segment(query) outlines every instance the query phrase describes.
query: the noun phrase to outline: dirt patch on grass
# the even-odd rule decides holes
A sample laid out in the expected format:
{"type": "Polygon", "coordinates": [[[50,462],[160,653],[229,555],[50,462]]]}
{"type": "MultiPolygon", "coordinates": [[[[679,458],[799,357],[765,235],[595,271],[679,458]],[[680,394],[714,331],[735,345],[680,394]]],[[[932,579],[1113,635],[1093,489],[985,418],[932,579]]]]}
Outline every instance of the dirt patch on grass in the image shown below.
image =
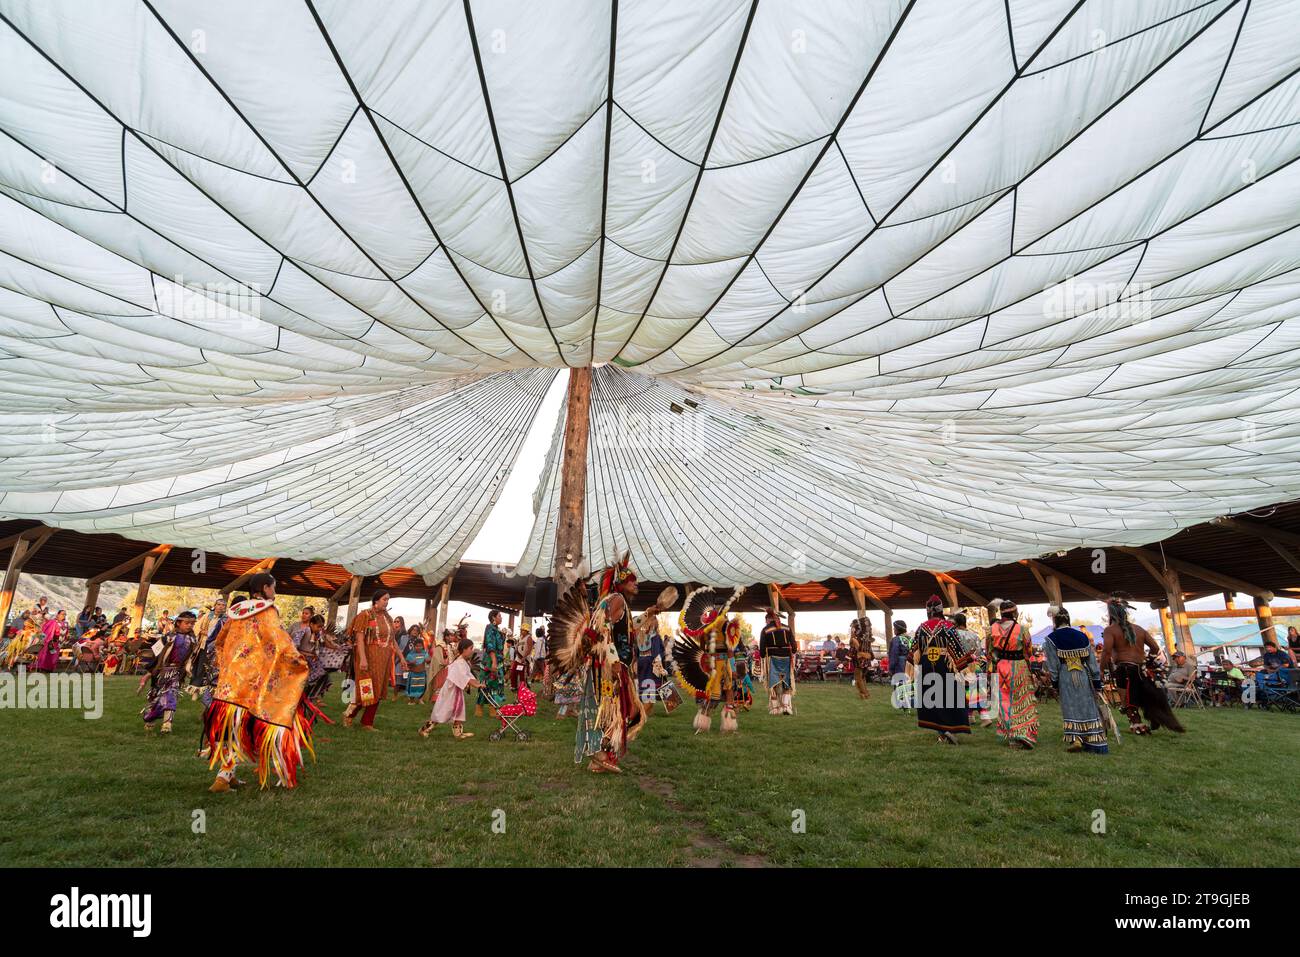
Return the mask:
{"type": "Polygon", "coordinates": [[[669,808],[677,814],[688,832],[694,867],[721,867],[760,868],[771,866],[765,857],[755,854],[741,854],[735,851],[724,842],[710,834],[704,826],[692,817],[686,805],[676,798],[674,786],[669,782],[644,774],[636,774],[634,779],[641,789],[659,799],[669,808]]]}

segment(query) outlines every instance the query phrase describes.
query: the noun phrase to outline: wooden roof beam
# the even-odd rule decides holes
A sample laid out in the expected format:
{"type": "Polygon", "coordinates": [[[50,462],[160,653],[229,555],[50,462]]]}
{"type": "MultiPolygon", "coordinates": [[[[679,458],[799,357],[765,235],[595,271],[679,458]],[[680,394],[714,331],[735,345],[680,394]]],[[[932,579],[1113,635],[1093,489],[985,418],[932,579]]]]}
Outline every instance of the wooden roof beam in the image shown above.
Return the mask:
{"type": "Polygon", "coordinates": [[[888,615],[892,610],[881,598],[859,579],[853,577],[849,577],[845,579],[849,584],[851,589],[859,592],[879,610],[886,613],[888,615]]]}
{"type": "Polygon", "coordinates": [[[1175,557],[1159,554],[1140,547],[1119,546],[1119,550],[1138,558],[1148,569],[1165,567],[1210,583],[1219,587],[1246,594],[1259,598],[1265,602],[1271,601],[1275,595],[1272,591],[1225,574],[1175,557]]]}
{"type": "MultiPolygon", "coordinates": [[[[39,524],[19,533],[8,536],[0,540],[0,551],[8,550],[21,541],[31,542],[40,538],[43,544],[57,529],[51,529],[46,526],[39,524]]],[[[29,548],[26,553],[27,558],[31,557],[35,550],[29,548]]]]}
{"type": "Polygon", "coordinates": [[[88,579],[88,585],[99,585],[112,580],[126,580],[120,576],[144,563],[147,558],[165,555],[173,548],[170,544],[159,544],[131,559],[95,576],[88,579]]]}
{"type": "Polygon", "coordinates": [[[269,557],[257,562],[242,574],[219,590],[220,595],[227,596],[246,582],[255,574],[270,571],[276,563],[277,557],[269,557]]]}
{"type": "MultiPolygon", "coordinates": [[[[1045,576],[1049,575],[1053,576],[1061,583],[1087,596],[1093,600],[1105,603],[1109,596],[1104,592],[1096,587],[1083,582],[1035,559],[1025,559],[1018,562],[1032,571],[1037,579],[1039,575],[1045,576]]],[[[1041,585],[1044,579],[1040,579],[1041,585]]]]}
{"type": "Polygon", "coordinates": [[[950,607],[956,607],[955,596],[950,595],[952,591],[958,592],[964,595],[972,601],[974,605],[983,607],[988,605],[989,601],[949,573],[933,571],[931,573],[941,585],[945,587],[945,591],[949,592],[950,602],[950,607]]]}
{"type": "Polygon", "coordinates": [[[1236,533],[1256,538],[1269,543],[1287,546],[1300,546],[1300,534],[1243,519],[1222,517],[1213,521],[1212,524],[1236,533]]]}

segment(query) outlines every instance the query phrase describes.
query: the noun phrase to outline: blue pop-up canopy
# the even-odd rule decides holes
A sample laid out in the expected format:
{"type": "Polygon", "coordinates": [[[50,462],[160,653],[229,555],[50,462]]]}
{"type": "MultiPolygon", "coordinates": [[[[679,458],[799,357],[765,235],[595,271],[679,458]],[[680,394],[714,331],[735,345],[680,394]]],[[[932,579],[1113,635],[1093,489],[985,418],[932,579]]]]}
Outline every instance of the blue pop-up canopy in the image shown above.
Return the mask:
{"type": "Polygon", "coordinates": [[[1239,623],[1214,623],[1195,621],[1190,626],[1195,646],[1199,648],[1211,647],[1231,643],[1238,647],[1262,648],[1264,641],[1257,624],[1253,620],[1239,623]]]}

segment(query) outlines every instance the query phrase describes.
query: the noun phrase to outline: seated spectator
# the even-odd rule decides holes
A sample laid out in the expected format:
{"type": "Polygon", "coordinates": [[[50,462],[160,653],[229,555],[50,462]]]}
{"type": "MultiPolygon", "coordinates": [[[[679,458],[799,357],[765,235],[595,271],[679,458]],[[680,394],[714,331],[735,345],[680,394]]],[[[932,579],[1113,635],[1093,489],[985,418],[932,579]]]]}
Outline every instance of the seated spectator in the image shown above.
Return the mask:
{"type": "Polygon", "coordinates": [[[1292,667],[1290,655],[1286,652],[1279,650],[1278,645],[1272,641],[1266,641],[1264,646],[1265,652],[1262,658],[1263,666],[1269,674],[1275,674],[1281,669],[1292,667]]]}
{"type": "Polygon", "coordinates": [[[86,634],[81,644],[82,651],[90,654],[97,660],[102,658],[105,644],[105,640],[98,628],[91,628],[86,634]]]}
{"type": "Polygon", "coordinates": [[[1189,662],[1185,653],[1179,651],[1173,655],[1173,666],[1168,673],[1167,684],[1172,687],[1186,687],[1193,684],[1197,675],[1197,669],[1195,663],[1189,662]]]}
{"type": "Polygon", "coordinates": [[[1240,688],[1245,679],[1245,675],[1235,663],[1227,660],[1220,661],[1221,670],[1214,677],[1214,703],[1219,706],[1227,703],[1230,692],[1240,688]]]}
{"type": "Polygon", "coordinates": [[[1290,626],[1286,637],[1287,649],[1290,654],[1293,666],[1300,664],[1300,631],[1296,626],[1290,626]]]}

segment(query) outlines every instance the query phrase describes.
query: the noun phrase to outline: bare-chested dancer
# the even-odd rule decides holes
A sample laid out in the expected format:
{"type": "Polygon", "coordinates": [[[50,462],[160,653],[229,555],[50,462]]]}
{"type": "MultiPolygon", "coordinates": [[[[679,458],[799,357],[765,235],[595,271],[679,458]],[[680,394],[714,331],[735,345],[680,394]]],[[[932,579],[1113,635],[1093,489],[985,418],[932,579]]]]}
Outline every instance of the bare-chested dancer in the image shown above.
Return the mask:
{"type": "Polygon", "coordinates": [[[1104,632],[1104,643],[1099,665],[1103,671],[1110,668],[1122,697],[1122,709],[1128,718],[1130,732],[1141,735],[1148,734],[1162,726],[1179,733],[1185,730],[1170,709],[1166,695],[1143,671],[1148,651],[1158,660],[1164,658],[1160,646],[1145,629],[1129,620],[1129,612],[1134,609],[1125,593],[1111,593],[1107,603],[1109,623],[1104,632]],[[1145,711],[1146,722],[1141,721],[1145,711]]]}

